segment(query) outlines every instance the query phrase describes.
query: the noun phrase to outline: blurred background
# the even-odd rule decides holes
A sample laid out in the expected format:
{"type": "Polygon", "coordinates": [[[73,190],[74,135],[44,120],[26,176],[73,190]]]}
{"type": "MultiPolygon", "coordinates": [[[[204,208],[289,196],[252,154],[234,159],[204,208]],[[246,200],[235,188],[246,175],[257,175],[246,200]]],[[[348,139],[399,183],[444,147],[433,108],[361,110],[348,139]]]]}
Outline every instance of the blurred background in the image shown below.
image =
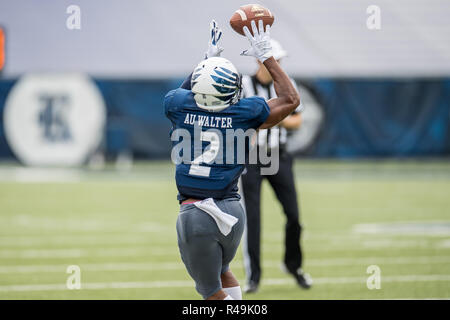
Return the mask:
{"type": "MultiPolygon", "coordinates": [[[[163,95],[179,85],[203,57],[207,47],[210,20],[214,18],[223,29],[224,54],[243,74],[253,74],[258,66],[253,59],[238,56],[249,42],[230,28],[229,18],[242,3],[238,1],[187,1],[52,0],[0,1],[0,298],[54,298],[189,299],[198,297],[180,259],[176,243],[175,222],[178,210],[169,137],[170,124],[162,110],[163,95]],[[82,290],[69,290],[66,285],[68,265],[80,265],[82,290]]],[[[260,292],[251,297],[257,299],[315,299],[450,298],[450,23],[450,2],[446,0],[357,1],[353,0],[278,1],[266,0],[260,4],[269,8],[276,18],[270,33],[289,54],[281,62],[287,73],[298,82],[304,107],[302,127],[289,135],[288,148],[296,157],[295,171],[304,231],[305,268],[317,282],[311,291],[302,291],[280,270],[284,218],[272,192],[265,186],[263,201],[263,257],[264,277],[260,292]],[[366,284],[370,264],[381,267],[381,289],[370,290],[366,284]]],[[[245,278],[240,252],[232,267],[241,281],[245,278]]]]}

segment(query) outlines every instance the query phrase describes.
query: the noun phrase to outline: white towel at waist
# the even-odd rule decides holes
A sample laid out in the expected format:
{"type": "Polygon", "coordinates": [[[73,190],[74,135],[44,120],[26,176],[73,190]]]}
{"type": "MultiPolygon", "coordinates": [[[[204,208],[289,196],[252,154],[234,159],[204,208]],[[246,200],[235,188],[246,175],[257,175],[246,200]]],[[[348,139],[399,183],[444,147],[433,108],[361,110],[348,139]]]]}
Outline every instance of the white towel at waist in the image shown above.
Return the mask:
{"type": "Polygon", "coordinates": [[[237,218],[231,215],[224,212],[217,206],[212,198],[208,198],[201,201],[198,201],[194,203],[196,207],[209,214],[215,221],[218,227],[222,234],[226,236],[231,232],[233,226],[238,222],[237,218]]]}

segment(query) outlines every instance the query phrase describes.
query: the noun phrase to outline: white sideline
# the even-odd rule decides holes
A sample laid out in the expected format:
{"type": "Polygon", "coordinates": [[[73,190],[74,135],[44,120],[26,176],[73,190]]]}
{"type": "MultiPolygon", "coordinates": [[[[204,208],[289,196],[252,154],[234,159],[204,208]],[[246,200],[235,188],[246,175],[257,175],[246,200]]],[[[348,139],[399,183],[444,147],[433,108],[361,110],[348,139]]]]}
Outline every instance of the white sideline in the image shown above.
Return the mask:
{"type": "MultiPolygon", "coordinates": [[[[450,256],[419,256],[415,257],[395,257],[391,258],[385,257],[355,258],[319,259],[308,259],[305,263],[305,268],[313,267],[328,266],[368,265],[373,264],[383,265],[384,264],[429,264],[450,263],[450,256]]],[[[163,262],[155,263],[149,262],[131,263],[115,262],[91,264],[79,264],[81,270],[86,271],[145,271],[168,270],[180,270],[185,268],[181,261],[179,262],[163,262]]],[[[0,266],[0,273],[64,273],[69,264],[55,264],[51,265],[20,265],[0,266]]],[[[279,268],[282,262],[275,260],[268,260],[263,262],[265,268],[279,268]]],[[[232,263],[236,266],[242,264],[242,260],[237,260],[232,263]]]]}
{"type": "MultiPolygon", "coordinates": [[[[81,290],[121,289],[147,289],[152,288],[193,287],[193,281],[189,280],[179,281],[162,281],[140,282],[112,282],[82,283],[81,286],[81,290]]],[[[6,285],[0,286],[0,292],[48,291],[59,291],[68,290],[65,284],[37,284],[33,285],[6,285]]],[[[410,275],[406,276],[384,276],[382,279],[383,282],[412,282],[435,281],[450,281],[450,275],[410,275]]],[[[314,279],[314,284],[340,284],[359,283],[364,285],[367,279],[364,277],[355,277],[327,278],[318,278],[314,279]]],[[[293,279],[287,278],[274,278],[263,280],[263,284],[271,286],[292,284],[295,285],[293,279]]]]}

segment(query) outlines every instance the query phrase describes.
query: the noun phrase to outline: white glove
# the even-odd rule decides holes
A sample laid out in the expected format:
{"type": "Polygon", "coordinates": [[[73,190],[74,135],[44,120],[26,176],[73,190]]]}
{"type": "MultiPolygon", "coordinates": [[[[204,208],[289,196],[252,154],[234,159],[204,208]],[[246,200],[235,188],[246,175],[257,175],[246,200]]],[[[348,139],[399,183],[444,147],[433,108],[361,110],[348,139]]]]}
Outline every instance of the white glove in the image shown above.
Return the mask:
{"type": "Polygon", "coordinates": [[[245,25],[243,30],[250,42],[251,48],[242,52],[241,55],[246,56],[253,56],[257,58],[260,62],[264,62],[267,59],[273,56],[272,51],[270,40],[270,25],[266,25],[266,32],[264,29],[263,21],[259,19],[259,32],[256,26],[255,20],[251,20],[251,24],[253,32],[253,37],[249,30],[245,25]]]}
{"type": "Polygon", "coordinates": [[[206,59],[213,57],[217,57],[221,55],[219,54],[224,50],[222,47],[218,46],[218,42],[220,41],[222,35],[222,31],[218,26],[214,19],[212,20],[210,24],[210,38],[207,52],[206,53],[206,59]]]}

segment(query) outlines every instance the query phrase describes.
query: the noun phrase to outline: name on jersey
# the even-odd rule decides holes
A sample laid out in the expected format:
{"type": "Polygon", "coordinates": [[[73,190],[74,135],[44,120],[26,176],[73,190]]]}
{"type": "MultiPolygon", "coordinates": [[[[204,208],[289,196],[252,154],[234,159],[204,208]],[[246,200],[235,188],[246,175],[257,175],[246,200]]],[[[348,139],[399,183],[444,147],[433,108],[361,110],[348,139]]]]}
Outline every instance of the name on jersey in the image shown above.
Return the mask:
{"type": "Polygon", "coordinates": [[[230,117],[205,116],[203,115],[193,114],[187,113],[186,116],[184,123],[185,124],[194,125],[197,121],[199,126],[203,126],[215,128],[232,128],[232,118],[230,117]]]}

